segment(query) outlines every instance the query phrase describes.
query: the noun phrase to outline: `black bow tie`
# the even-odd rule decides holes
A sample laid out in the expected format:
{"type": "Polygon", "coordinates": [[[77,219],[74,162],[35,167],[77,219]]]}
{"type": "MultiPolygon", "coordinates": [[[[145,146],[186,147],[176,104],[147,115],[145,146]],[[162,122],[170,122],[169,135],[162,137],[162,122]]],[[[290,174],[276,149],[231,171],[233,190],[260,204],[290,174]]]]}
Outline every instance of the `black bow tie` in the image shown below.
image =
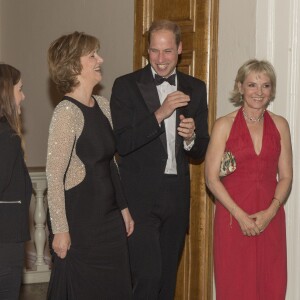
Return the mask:
{"type": "Polygon", "coordinates": [[[161,76],[157,74],[155,74],[155,81],[156,85],[160,85],[161,84],[165,81],[166,81],[171,85],[175,85],[175,80],[176,74],[174,74],[166,78],[161,76]]]}

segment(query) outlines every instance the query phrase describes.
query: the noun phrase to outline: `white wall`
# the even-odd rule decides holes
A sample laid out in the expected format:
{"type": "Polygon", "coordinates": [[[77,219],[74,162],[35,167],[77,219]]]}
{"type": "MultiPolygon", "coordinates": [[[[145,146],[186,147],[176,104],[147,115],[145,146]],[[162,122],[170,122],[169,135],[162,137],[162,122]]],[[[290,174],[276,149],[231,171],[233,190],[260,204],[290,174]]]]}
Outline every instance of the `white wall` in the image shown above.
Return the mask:
{"type": "Polygon", "coordinates": [[[100,39],[101,45],[101,54],[104,59],[103,70],[102,95],[109,98],[113,80],[118,76],[132,71],[133,61],[134,0],[117,0],[113,1],[107,0],[28,0],[24,1],[12,0],[0,0],[0,61],[11,64],[21,70],[24,83],[24,90],[26,97],[23,107],[23,116],[24,120],[27,163],[30,166],[45,166],[48,129],[54,105],[59,101],[58,95],[53,87],[50,89],[46,55],[50,42],[62,35],[76,30],[85,32],[93,35],[100,39]]]}
{"type": "Polygon", "coordinates": [[[248,59],[255,57],[255,51],[256,47],[255,40],[256,24],[255,26],[256,14],[256,1],[252,0],[219,0],[219,14],[218,65],[217,113],[217,117],[222,116],[234,110],[235,109],[229,101],[229,97],[234,85],[234,82],[238,68],[248,59]]]}

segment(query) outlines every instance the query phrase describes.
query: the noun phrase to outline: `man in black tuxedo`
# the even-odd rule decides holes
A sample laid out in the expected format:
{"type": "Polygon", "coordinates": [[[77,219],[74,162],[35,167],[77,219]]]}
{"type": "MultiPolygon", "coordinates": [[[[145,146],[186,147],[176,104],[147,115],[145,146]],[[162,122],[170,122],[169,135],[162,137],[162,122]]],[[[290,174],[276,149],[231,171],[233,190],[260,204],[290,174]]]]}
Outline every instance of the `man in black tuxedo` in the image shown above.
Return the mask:
{"type": "Polygon", "coordinates": [[[207,109],[206,88],[204,82],[176,70],[178,56],[182,51],[182,47],[180,29],[177,24],[166,20],[153,22],[150,28],[148,40],[149,44],[148,52],[150,64],[140,70],[117,78],[112,89],[111,104],[111,110],[120,162],[120,173],[129,207],[135,223],[135,231],[129,239],[129,248],[133,285],[134,299],[145,300],[172,300],[174,296],[178,263],[181,255],[189,220],[190,182],[188,156],[199,159],[204,157],[209,139],[207,121],[207,109]]]}

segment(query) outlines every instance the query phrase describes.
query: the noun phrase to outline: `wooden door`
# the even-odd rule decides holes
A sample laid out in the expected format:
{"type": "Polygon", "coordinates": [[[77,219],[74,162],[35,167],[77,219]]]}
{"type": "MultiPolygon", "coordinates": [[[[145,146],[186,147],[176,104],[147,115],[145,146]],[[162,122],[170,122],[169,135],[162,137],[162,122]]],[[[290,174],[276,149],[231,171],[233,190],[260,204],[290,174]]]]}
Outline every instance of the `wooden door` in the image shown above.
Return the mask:
{"type": "MultiPolygon", "coordinates": [[[[216,103],[217,76],[216,72],[217,64],[217,38],[218,16],[218,0],[135,0],[135,30],[134,53],[134,68],[139,69],[147,64],[147,31],[153,19],[168,19],[174,21],[180,25],[182,32],[183,51],[179,60],[178,69],[186,73],[201,79],[206,82],[208,91],[209,119],[210,128],[215,119],[216,103]]],[[[212,228],[213,204],[207,192],[204,179],[204,164],[191,161],[190,167],[191,175],[191,208],[189,233],[186,238],[186,242],[177,277],[176,300],[185,300],[200,299],[207,300],[212,299],[212,228]]]]}

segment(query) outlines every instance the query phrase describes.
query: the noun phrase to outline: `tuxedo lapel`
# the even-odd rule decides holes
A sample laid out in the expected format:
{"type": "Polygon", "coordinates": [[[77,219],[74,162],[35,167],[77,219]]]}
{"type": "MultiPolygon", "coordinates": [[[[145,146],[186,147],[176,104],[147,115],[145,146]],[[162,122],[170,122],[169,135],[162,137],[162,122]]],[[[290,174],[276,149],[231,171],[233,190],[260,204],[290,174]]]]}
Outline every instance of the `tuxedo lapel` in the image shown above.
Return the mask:
{"type": "MultiPolygon", "coordinates": [[[[180,91],[187,95],[189,95],[191,98],[192,92],[192,88],[188,81],[186,79],[181,72],[177,71],[177,80],[178,91],[180,91]]],[[[185,106],[178,109],[177,108],[177,112],[180,114],[184,115],[185,117],[189,117],[191,116],[189,110],[189,105],[185,106]]]]}
{"type": "Polygon", "coordinates": [[[160,104],[159,97],[157,92],[156,87],[153,82],[137,82],[137,84],[142,95],[144,101],[150,113],[152,113],[156,111],[160,106],[160,104]]]}
{"type": "MultiPolygon", "coordinates": [[[[140,91],[144,101],[150,113],[153,113],[161,106],[158,93],[157,90],[154,79],[152,74],[150,65],[147,65],[143,70],[143,71],[140,78],[137,82],[137,85],[140,91]]],[[[164,131],[159,137],[161,141],[166,152],[167,154],[167,148],[166,135],[165,130],[164,131]]],[[[164,123],[163,121],[161,124],[162,129],[165,129],[164,123]]]]}

